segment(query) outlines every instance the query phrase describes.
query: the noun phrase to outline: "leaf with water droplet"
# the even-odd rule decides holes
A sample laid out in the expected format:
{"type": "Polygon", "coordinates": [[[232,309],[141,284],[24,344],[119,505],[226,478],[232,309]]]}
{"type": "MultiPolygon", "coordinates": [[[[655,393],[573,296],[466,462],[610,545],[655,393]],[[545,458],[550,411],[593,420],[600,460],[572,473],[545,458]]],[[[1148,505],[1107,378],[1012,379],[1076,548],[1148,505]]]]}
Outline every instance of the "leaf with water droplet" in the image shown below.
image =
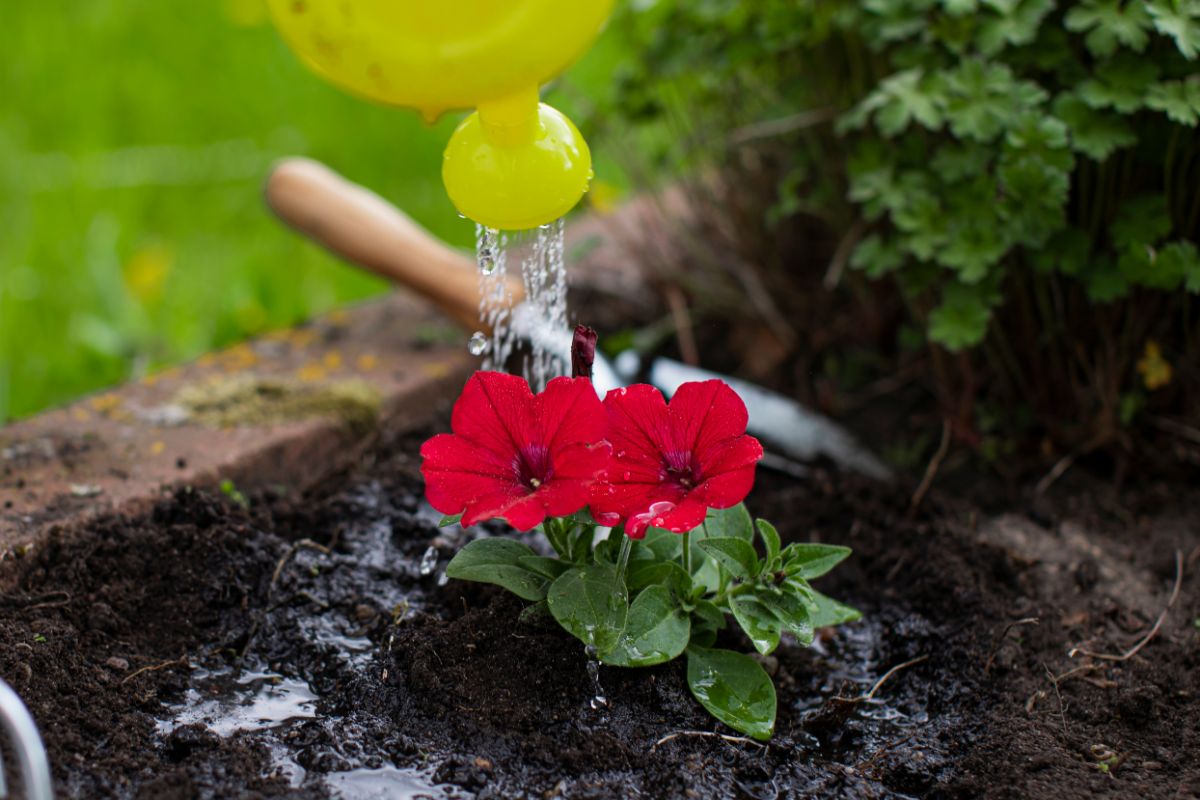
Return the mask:
{"type": "Polygon", "coordinates": [[[568,569],[570,565],[560,560],[536,555],[522,556],[518,561],[520,565],[531,571],[544,576],[552,581],[568,569]]]}
{"type": "Polygon", "coordinates": [[[745,579],[756,577],[762,568],[752,545],[743,539],[731,537],[710,537],[700,540],[700,547],[717,561],[735,577],[745,579]]]}
{"type": "Polygon", "coordinates": [[[688,645],[690,637],[690,619],[680,609],[666,586],[659,585],[649,587],[638,595],[630,607],[625,629],[616,647],[602,658],[605,664],[625,667],[642,667],[666,662],[681,654],[688,645]]]}
{"type": "Polygon", "coordinates": [[[758,662],[749,656],[731,651],[691,647],[687,650],[688,658],[687,675],[689,686],[694,696],[714,717],[738,731],[760,740],[769,740],[774,730],[777,703],[775,689],[769,677],[758,662]]]}
{"type": "Polygon", "coordinates": [[[705,528],[711,537],[730,537],[742,539],[748,542],[752,542],[754,537],[754,528],[751,516],[743,502],[738,505],[724,509],[709,509],[705,524],[705,528]]]}
{"type": "Polygon", "coordinates": [[[764,655],[771,653],[779,644],[782,625],[772,610],[751,595],[738,595],[731,599],[729,605],[734,617],[757,651],[764,655]]]}
{"type": "Polygon", "coordinates": [[[602,657],[616,646],[626,625],[629,608],[628,594],[624,584],[613,568],[607,565],[595,564],[566,571],[551,585],[547,597],[551,612],[563,627],[586,644],[595,647],[602,657]]]}
{"type": "Polygon", "coordinates": [[[814,630],[809,607],[809,596],[812,590],[798,582],[786,582],[778,586],[758,586],[754,594],[755,599],[772,612],[782,626],[796,637],[800,643],[807,646],[812,643],[814,630]]]}
{"type": "Polygon", "coordinates": [[[507,589],[523,599],[537,601],[546,597],[547,579],[521,564],[521,558],[537,555],[527,545],[505,538],[483,538],[471,542],[458,552],[447,566],[445,574],[450,578],[495,584],[507,589]]]}

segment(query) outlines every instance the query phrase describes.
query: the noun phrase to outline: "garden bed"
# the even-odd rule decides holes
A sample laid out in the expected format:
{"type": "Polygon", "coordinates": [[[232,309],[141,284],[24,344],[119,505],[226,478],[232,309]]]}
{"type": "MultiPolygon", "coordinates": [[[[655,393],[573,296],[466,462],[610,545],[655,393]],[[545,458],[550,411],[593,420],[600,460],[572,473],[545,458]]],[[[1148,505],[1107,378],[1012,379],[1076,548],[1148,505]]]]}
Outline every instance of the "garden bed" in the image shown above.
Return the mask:
{"type": "Polygon", "coordinates": [[[995,515],[979,504],[932,492],[911,515],[912,486],[886,487],[819,470],[805,482],[764,472],[748,503],[754,512],[778,521],[784,537],[848,544],[856,554],[817,586],[861,608],[865,619],[830,632],[811,650],[785,644],[768,663],[780,692],[777,733],[767,748],[732,736],[691,700],[680,663],[647,670],[600,669],[600,687],[608,706],[595,702],[582,646],[553,623],[522,620],[522,604],[496,588],[439,579],[448,559],[470,534],[436,527],[439,515],[422,505],[417,456],[421,435],[385,440],[353,469],[301,497],[253,494],[247,499],[182,489],[144,516],[117,515],[51,533],[32,551],[3,565],[0,674],[15,686],[41,725],[61,794],[80,797],[850,797],[927,796],[967,797],[1186,796],[1200,789],[1200,628],[1196,570],[1200,549],[1200,496],[1165,486],[1145,486],[1119,495],[1068,474],[1032,511],[995,515]],[[1073,647],[1121,655],[1145,638],[1170,599],[1182,565],[1176,600],[1148,644],[1122,662],[1068,655],[1073,647]]]}

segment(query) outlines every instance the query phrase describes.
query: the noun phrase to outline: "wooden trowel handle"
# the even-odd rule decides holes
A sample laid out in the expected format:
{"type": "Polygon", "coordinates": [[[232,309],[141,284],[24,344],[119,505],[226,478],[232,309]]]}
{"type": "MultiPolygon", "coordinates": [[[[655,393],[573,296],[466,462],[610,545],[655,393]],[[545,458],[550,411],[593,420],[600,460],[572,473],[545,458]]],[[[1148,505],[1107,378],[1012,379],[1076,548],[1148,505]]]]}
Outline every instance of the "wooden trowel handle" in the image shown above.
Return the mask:
{"type": "MultiPolygon", "coordinates": [[[[479,276],[474,260],[437,239],[389,202],[361,186],[352,183],[320,163],[302,157],[279,161],[266,182],[265,195],[268,205],[283,222],[340,257],[421,294],[468,330],[486,329],[479,319],[479,276]]],[[[520,280],[510,276],[508,283],[514,304],[522,300],[525,293],[520,280]]]]}

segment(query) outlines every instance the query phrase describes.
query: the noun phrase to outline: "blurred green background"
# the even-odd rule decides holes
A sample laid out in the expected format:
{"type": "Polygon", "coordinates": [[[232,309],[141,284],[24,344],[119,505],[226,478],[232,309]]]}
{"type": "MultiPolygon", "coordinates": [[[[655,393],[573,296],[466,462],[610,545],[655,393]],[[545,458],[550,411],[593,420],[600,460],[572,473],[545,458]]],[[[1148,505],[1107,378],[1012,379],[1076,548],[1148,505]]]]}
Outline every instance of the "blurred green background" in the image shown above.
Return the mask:
{"type": "MultiPolygon", "coordinates": [[[[378,107],[340,93],[305,71],[277,37],[261,0],[210,0],[196,3],[105,0],[6,3],[3,13],[5,56],[0,61],[0,422],[31,413],[243,338],[385,290],[384,284],[343,265],[283,229],[264,209],[259,190],[273,160],[286,155],[307,154],[385,195],[441,237],[465,247],[473,240],[473,225],[457,216],[441,188],[441,150],[459,117],[427,126],[413,113],[378,107]]],[[[623,46],[611,30],[555,88],[550,100],[570,115],[606,85],[623,46]]],[[[597,152],[598,177],[619,182],[603,152],[597,152]]]]}

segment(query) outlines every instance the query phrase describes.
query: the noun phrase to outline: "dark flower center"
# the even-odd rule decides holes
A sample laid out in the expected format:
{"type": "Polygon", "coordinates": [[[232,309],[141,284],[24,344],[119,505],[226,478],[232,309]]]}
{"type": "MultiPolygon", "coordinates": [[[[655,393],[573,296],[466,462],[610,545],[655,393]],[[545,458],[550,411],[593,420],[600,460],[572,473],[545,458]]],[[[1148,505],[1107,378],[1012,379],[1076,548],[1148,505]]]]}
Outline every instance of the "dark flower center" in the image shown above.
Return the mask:
{"type": "Polygon", "coordinates": [[[687,451],[670,451],[663,454],[663,465],[666,472],[665,481],[674,483],[684,491],[690,491],[702,482],[699,468],[691,452],[687,451]]]}
{"type": "Polygon", "coordinates": [[[535,491],[552,477],[553,472],[549,449],[543,444],[529,444],[520,449],[516,460],[515,469],[518,483],[531,491],[535,491]]]}

